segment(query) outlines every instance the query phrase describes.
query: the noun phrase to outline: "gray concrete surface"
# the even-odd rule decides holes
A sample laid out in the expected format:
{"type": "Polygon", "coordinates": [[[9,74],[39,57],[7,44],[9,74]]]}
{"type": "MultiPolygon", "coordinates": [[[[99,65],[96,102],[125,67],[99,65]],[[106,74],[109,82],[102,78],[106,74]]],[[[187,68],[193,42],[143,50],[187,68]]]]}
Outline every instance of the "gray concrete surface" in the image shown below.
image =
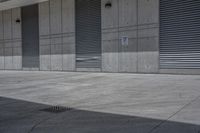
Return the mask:
{"type": "Polygon", "coordinates": [[[146,74],[142,75],[136,74],[90,73],[83,73],[79,72],[75,73],[71,72],[30,72],[4,71],[0,71],[0,133],[28,133],[32,132],[41,133],[122,133],[200,133],[200,75],[156,75],[146,74]],[[49,107],[56,105],[73,108],[72,110],[57,114],[41,111],[41,110],[49,107]]]}
{"type": "MultiPolygon", "coordinates": [[[[111,0],[112,7],[108,9],[104,7],[108,0],[101,0],[101,14],[102,22],[101,20],[102,36],[102,65],[101,70],[104,72],[128,72],[151,73],[159,73],[159,4],[159,0],[111,0]],[[129,37],[129,45],[122,45],[121,41],[122,37],[129,37]]],[[[39,29],[40,63],[40,68],[37,70],[46,71],[80,71],[76,68],[76,64],[75,17],[75,0],[51,0],[39,3],[39,29]]],[[[35,70],[35,68],[23,68],[22,63],[22,44],[21,23],[15,23],[16,19],[21,17],[20,13],[21,9],[19,6],[18,8],[5,10],[0,12],[0,70],[35,70]]]]}

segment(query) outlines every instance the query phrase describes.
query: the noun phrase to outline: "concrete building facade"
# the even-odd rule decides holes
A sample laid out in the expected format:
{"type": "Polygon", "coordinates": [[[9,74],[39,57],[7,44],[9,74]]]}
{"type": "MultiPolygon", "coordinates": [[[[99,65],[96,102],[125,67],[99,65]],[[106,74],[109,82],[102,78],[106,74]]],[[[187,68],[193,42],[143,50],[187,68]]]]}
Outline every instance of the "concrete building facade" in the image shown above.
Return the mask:
{"type": "MultiPolygon", "coordinates": [[[[39,49],[39,67],[23,67],[23,41],[22,24],[23,26],[22,11],[23,7],[17,7],[0,11],[0,70],[29,70],[52,71],[90,71],[113,72],[142,73],[171,73],[194,74],[200,74],[200,68],[190,69],[192,68],[174,69],[173,68],[167,69],[162,69],[160,63],[160,0],[101,0],[101,17],[101,66],[98,68],[77,68],[77,57],[76,53],[77,48],[76,9],[76,4],[77,0],[48,0],[50,1],[38,2],[38,9],[39,49]]],[[[89,0],[81,0],[85,2],[89,0]]]]}

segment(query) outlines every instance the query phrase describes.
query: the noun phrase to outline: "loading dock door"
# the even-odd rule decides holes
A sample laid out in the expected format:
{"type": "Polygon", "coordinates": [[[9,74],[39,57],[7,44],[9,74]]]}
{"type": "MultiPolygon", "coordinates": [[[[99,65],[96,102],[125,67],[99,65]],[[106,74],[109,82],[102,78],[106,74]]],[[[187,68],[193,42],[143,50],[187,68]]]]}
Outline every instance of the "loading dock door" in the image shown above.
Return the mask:
{"type": "Polygon", "coordinates": [[[101,0],[76,0],[76,67],[79,68],[101,68],[101,0]]]}
{"type": "Polygon", "coordinates": [[[38,5],[32,5],[30,6],[22,7],[21,15],[22,17],[22,53],[23,55],[22,60],[23,68],[39,68],[39,30],[38,13],[38,5]]]}
{"type": "Polygon", "coordinates": [[[198,0],[175,0],[171,1],[167,0],[160,0],[160,65],[161,69],[200,69],[200,1],[198,0]]]}

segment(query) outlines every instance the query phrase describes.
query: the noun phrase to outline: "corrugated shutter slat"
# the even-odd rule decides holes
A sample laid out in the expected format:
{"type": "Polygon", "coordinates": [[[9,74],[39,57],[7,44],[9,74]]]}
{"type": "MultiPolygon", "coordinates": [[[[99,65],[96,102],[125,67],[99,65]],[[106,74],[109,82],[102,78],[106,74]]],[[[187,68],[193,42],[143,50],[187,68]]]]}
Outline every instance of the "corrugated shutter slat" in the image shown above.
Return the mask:
{"type": "Polygon", "coordinates": [[[173,1],[165,0],[160,0],[160,68],[163,69],[200,69],[200,1],[198,0],[177,0],[173,1]]]}
{"type": "Polygon", "coordinates": [[[101,1],[99,0],[76,0],[76,58],[76,67],[79,68],[100,68],[101,66],[101,1]]]}

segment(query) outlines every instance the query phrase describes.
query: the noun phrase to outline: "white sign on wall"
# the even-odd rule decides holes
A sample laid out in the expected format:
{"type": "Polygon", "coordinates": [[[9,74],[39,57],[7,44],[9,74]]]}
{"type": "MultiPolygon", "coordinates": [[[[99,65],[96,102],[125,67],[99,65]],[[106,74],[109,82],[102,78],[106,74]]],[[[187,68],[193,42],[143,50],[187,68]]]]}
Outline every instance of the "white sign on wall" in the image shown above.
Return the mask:
{"type": "Polygon", "coordinates": [[[126,46],[130,45],[129,44],[129,38],[127,36],[123,36],[122,38],[121,36],[121,45],[126,46]]]}

